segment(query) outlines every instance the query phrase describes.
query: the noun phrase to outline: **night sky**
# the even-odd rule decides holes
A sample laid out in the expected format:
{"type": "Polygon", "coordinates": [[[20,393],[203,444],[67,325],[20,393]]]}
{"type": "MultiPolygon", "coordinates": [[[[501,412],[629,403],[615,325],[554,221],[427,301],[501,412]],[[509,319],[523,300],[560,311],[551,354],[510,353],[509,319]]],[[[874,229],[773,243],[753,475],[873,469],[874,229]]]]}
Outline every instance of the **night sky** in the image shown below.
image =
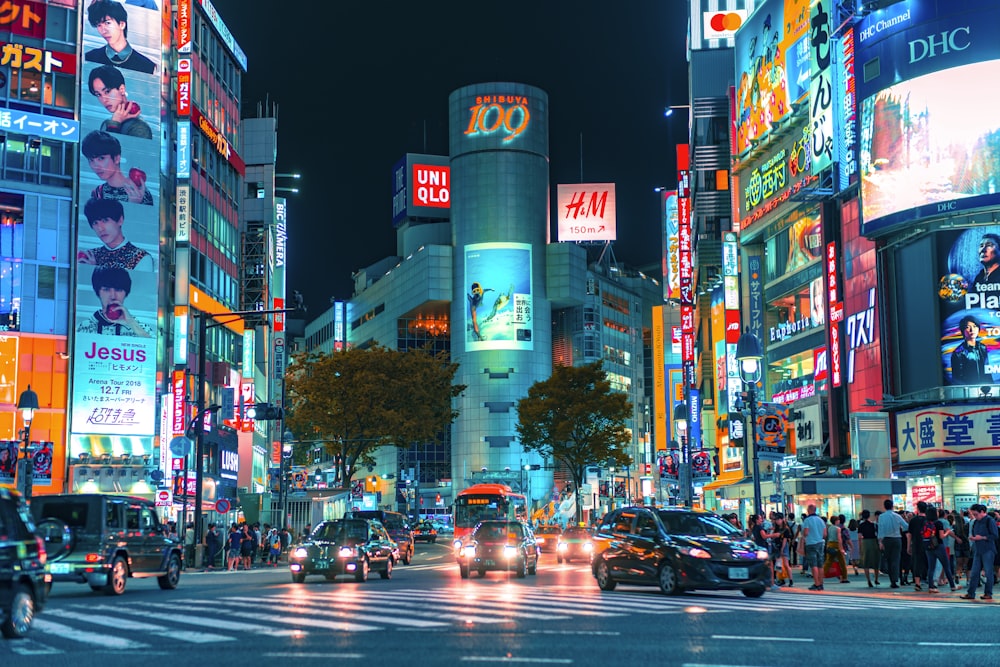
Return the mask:
{"type": "Polygon", "coordinates": [[[621,2],[550,0],[520,3],[434,1],[249,3],[244,0],[212,0],[247,56],[250,68],[243,81],[243,117],[256,116],[258,104],[269,102],[278,106],[278,172],[301,172],[298,183],[282,180],[278,185],[299,186],[300,194],[289,194],[288,293],[302,291],[310,320],[328,307],[331,296],[344,301],[353,295],[352,273],[395,252],[395,234],[391,222],[391,178],[393,165],[407,152],[447,155],[447,102],[450,92],[469,83],[515,80],[547,91],[550,105],[550,180],[553,202],[557,183],[615,182],[617,195],[618,237],[612,248],[618,261],[641,268],[659,264],[659,200],[652,188],[676,184],[673,145],[686,139],[686,110],[664,119],[664,106],[687,103],[686,3],[681,0],[628,0],[621,2]],[[265,5],[268,12],[247,11],[265,5]]]}

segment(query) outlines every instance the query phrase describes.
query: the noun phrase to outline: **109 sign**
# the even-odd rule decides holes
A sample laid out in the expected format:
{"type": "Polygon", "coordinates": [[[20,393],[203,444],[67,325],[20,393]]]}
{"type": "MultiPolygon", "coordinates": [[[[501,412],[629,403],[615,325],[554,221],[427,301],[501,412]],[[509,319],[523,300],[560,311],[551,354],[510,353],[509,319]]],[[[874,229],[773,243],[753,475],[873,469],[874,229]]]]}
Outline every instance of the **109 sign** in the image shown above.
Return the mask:
{"type": "Polygon", "coordinates": [[[527,98],[522,96],[503,95],[476,97],[476,104],[470,108],[470,117],[468,126],[464,133],[466,136],[491,135],[500,132],[504,133],[503,142],[511,141],[525,130],[530,122],[530,113],[527,106],[527,98]]]}

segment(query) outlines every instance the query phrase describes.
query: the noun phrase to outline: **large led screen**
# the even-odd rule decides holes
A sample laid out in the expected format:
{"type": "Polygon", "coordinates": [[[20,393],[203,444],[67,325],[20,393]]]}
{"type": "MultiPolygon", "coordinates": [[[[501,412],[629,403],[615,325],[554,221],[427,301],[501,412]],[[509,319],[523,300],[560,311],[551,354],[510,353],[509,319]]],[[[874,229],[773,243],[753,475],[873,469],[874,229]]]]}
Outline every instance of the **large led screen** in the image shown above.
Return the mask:
{"type": "Polygon", "coordinates": [[[466,297],[466,349],[470,351],[487,350],[533,350],[533,311],[531,269],[531,245],[521,243],[482,243],[465,246],[465,275],[468,283],[466,297]]]}
{"type": "Polygon", "coordinates": [[[946,384],[982,386],[994,384],[1000,376],[1000,226],[993,225],[968,229],[963,231],[941,232],[937,238],[939,269],[938,291],[941,319],[941,354],[946,384]]]}
{"type": "Polygon", "coordinates": [[[94,0],[80,12],[83,25],[83,62],[81,76],[81,153],[77,267],[72,432],[78,435],[154,435],[156,426],[156,372],[160,198],[160,88],[162,17],[158,10],[107,0],[94,0]]]}
{"type": "Polygon", "coordinates": [[[1000,175],[1000,116],[996,111],[996,92],[986,83],[1000,78],[1000,60],[989,60],[926,74],[884,89],[862,101],[860,158],[862,189],[862,214],[866,229],[910,219],[974,208],[1000,202],[997,192],[1000,175]]]}

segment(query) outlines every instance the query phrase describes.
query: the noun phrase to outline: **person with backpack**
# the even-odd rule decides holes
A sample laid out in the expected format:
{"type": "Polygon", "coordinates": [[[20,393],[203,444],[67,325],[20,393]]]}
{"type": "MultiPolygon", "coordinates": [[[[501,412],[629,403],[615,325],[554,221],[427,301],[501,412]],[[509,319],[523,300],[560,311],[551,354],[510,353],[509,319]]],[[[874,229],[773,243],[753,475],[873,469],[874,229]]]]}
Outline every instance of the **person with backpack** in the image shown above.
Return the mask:
{"type": "Polygon", "coordinates": [[[282,542],[278,529],[272,528],[269,533],[267,540],[269,551],[268,563],[272,565],[272,567],[277,567],[282,551],[282,542]]]}
{"type": "Polygon", "coordinates": [[[838,566],[840,583],[849,583],[845,553],[845,547],[843,540],[841,529],[840,516],[833,514],[830,518],[830,524],[826,528],[826,554],[823,568],[824,574],[835,564],[838,566]]]}
{"type": "Polygon", "coordinates": [[[976,592],[982,572],[985,574],[985,584],[983,600],[992,600],[992,592],[994,581],[994,563],[997,552],[997,542],[1000,538],[1000,532],[995,521],[987,514],[985,505],[979,504],[974,504],[969,509],[972,521],[969,527],[969,533],[968,540],[972,546],[973,560],[969,574],[967,593],[960,598],[973,601],[976,597],[976,592]]]}
{"type": "Polygon", "coordinates": [[[907,536],[907,552],[911,558],[910,568],[914,583],[914,590],[918,592],[922,591],[921,579],[926,579],[928,562],[924,547],[923,532],[926,521],[927,502],[919,501],[916,507],[917,511],[909,521],[907,536]]]}
{"type": "Polygon", "coordinates": [[[946,529],[943,524],[938,518],[938,510],[933,507],[927,507],[925,521],[921,535],[927,560],[927,572],[928,592],[933,593],[938,593],[937,582],[935,575],[936,566],[939,561],[953,593],[957,589],[944,544],[945,535],[953,534],[950,528],[946,529]]]}

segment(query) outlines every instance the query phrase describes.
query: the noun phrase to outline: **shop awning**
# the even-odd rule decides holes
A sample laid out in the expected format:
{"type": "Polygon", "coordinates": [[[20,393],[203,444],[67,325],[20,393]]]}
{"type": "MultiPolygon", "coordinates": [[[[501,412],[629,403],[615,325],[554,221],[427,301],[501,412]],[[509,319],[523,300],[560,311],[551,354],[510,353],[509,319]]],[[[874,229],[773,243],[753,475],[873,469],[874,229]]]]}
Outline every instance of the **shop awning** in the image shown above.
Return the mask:
{"type": "Polygon", "coordinates": [[[739,483],[745,479],[737,475],[738,476],[725,477],[721,477],[712,482],[708,483],[703,486],[703,490],[707,491],[719,489],[730,485],[739,483]]]}
{"type": "Polygon", "coordinates": [[[795,495],[883,495],[906,494],[906,481],[889,479],[830,478],[812,478],[785,480],[784,487],[786,491],[790,491],[795,495]]]}

